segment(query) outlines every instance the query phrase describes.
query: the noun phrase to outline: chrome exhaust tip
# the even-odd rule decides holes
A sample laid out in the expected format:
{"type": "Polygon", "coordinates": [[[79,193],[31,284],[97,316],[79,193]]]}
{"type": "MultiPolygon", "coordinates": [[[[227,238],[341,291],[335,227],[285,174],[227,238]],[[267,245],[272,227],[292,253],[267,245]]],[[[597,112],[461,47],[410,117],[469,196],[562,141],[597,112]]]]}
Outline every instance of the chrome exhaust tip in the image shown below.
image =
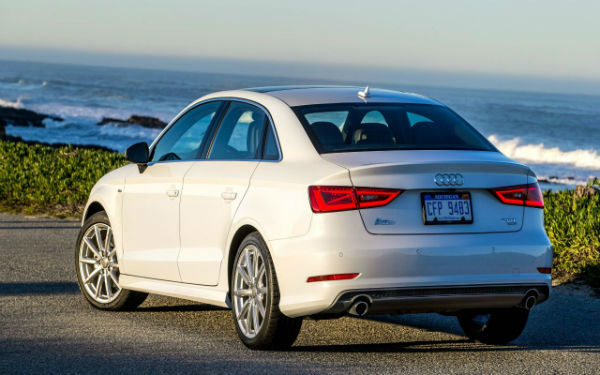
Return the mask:
{"type": "Polygon", "coordinates": [[[537,292],[532,290],[528,292],[524,298],[521,303],[521,307],[527,310],[530,310],[536,305],[538,297],[538,293],[537,292]]]}
{"type": "Polygon", "coordinates": [[[369,308],[369,304],[362,300],[360,300],[354,303],[353,303],[351,307],[349,308],[348,313],[355,316],[359,316],[359,317],[363,316],[367,313],[369,308]]]}
{"type": "Polygon", "coordinates": [[[537,301],[537,300],[536,296],[532,295],[525,299],[524,305],[525,309],[530,310],[534,307],[537,301]]]}

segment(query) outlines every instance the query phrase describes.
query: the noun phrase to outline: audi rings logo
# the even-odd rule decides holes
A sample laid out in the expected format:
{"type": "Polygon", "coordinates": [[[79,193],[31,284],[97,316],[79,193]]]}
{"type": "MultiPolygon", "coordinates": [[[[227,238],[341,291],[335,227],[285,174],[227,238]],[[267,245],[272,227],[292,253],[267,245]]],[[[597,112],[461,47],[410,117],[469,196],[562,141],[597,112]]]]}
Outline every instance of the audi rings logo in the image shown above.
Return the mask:
{"type": "Polygon", "coordinates": [[[434,181],[438,186],[462,186],[464,182],[464,179],[462,175],[458,173],[451,173],[449,174],[436,174],[434,181]]]}

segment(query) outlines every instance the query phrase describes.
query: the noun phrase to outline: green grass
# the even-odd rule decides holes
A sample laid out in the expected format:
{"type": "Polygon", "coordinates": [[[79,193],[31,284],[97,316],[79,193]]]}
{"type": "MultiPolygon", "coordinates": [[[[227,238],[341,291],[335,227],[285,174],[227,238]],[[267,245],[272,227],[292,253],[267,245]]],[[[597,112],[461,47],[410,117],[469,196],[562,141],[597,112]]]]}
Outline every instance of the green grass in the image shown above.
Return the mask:
{"type": "MultiPolygon", "coordinates": [[[[24,143],[0,141],[0,210],[29,214],[40,214],[64,217],[81,215],[83,206],[94,183],[104,174],[127,163],[121,154],[107,151],[76,148],[69,146],[55,148],[41,145],[29,145],[24,143]]],[[[574,199],[574,191],[544,192],[545,208],[545,224],[548,235],[554,247],[554,263],[553,276],[561,280],[583,278],[593,286],[600,287],[600,193],[590,197],[574,199]]],[[[589,183],[599,185],[600,181],[596,180],[589,183]]]]}

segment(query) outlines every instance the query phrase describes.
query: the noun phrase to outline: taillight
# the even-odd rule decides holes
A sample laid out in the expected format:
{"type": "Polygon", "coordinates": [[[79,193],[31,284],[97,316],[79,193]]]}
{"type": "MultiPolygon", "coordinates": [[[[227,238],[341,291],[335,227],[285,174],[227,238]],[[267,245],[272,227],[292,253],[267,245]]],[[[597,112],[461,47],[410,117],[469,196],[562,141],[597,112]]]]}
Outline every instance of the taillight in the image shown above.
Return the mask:
{"type": "Polygon", "coordinates": [[[402,193],[402,190],[392,189],[353,187],[331,186],[309,186],[309,196],[311,205],[313,212],[318,213],[338,211],[351,210],[361,208],[377,207],[386,205],[402,193]]]}
{"type": "Polygon", "coordinates": [[[494,189],[492,191],[500,201],[506,204],[525,206],[540,208],[544,208],[543,197],[540,187],[537,183],[505,187],[494,189]]]}
{"type": "Polygon", "coordinates": [[[552,270],[552,268],[550,267],[539,267],[537,268],[538,272],[539,272],[543,274],[551,274],[552,270]]]}
{"type": "Polygon", "coordinates": [[[374,188],[356,188],[355,190],[359,206],[359,208],[364,208],[382,206],[386,205],[398,196],[403,191],[399,190],[388,189],[374,188]]]}

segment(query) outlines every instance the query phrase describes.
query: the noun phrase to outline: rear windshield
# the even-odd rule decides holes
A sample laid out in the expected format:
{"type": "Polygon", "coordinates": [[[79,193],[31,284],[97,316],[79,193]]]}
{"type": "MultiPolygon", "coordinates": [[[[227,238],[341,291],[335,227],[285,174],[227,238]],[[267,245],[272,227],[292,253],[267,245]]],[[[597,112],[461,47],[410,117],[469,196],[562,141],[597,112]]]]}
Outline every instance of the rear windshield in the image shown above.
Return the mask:
{"type": "Polygon", "coordinates": [[[496,151],[493,145],[463,119],[451,110],[443,106],[416,104],[363,104],[350,103],[344,104],[299,106],[293,108],[306,130],[317,150],[321,153],[388,150],[439,150],[471,150],[496,151]]]}

